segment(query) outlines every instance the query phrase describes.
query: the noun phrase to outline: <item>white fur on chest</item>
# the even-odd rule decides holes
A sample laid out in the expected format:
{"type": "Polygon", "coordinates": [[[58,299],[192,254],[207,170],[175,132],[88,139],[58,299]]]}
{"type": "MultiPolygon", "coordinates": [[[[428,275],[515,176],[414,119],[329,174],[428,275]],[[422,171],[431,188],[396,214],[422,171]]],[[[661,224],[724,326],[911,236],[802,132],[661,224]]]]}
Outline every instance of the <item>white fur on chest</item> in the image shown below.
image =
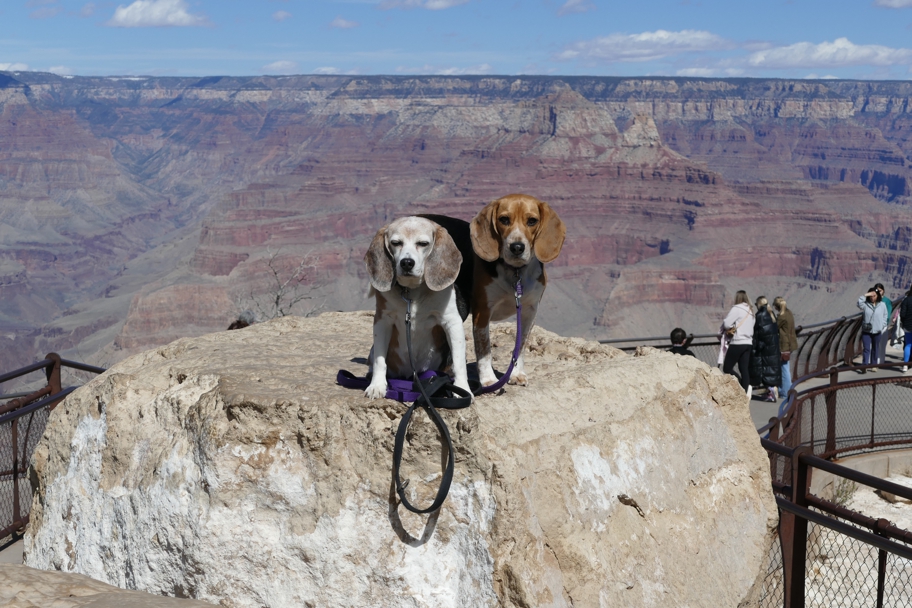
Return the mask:
{"type": "Polygon", "coordinates": [[[441,369],[446,363],[450,350],[446,335],[445,320],[448,315],[461,321],[456,304],[455,292],[451,289],[435,292],[421,288],[410,291],[411,307],[411,318],[410,325],[412,357],[416,369],[413,370],[409,354],[405,319],[408,305],[397,289],[379,295],[386,298],[382,321],[391,325],[392,337],[387,354],[388,377],[410,377],[413,371],[421,372],[441,369]]]}

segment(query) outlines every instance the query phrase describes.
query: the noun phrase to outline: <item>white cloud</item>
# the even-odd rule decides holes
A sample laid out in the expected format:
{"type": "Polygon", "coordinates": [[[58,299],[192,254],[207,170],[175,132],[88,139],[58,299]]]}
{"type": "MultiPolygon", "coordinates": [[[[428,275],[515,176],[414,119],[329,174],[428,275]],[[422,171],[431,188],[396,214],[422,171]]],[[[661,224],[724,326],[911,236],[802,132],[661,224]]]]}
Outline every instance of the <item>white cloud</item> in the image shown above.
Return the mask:
{"type": "Polygon", "coordinates": [[[565,2],[558,11],[558,15],[563,15],[573,13],[581,13],[596,9],[594,3],[589,0],[566,0],[565,2]]]}
{"type": "Polygon", "coordinates": [[[845,38],[840,38],[830,42],[825,42],[818,44],[803,42],[756,52],[749,56],[748,62],[751,66],[776,69],[801,68],[831,68],[862,65],[877,66],[905,65],[912,64],[912,49],[887,47],[879,45],[857,45],[845,38]]]}
{"type": "Polygon", "coordinates": [[[380,9],[385,10],[395,8],[403,8],[407,9],[414,8],[422,8],[430,10],[441,10],[464,4],[470,0],[383,0],[379,5],[380,9]]]}
{"type": "Polygon", "coordinates": [[[676,76],[695,77],[712,77],[716,74],[716,70],[711,68],[687,68],[685,69],[681,69],[676,72],[676,76]]]}
{"type": "Polygon", "coordinates": [[[202,26],[208,23],[206,17],[200,14],[190,14],[185,0],[136,0],[131,4],[127,6],[120,5],[106,25],[116,27],[171,27],[202,26]]]}
{"type": "Polygon", "coordinates": [[[279,22],[283,21],[292,17],[292,14],[284,10],[280,10],[275,12],[272,16],[273,20],[279,22]]]}
{"type": "Polygon", "coordinates": [[[875,0],[874,5],[887,8],[905,8],[912,7],[912,0],[875,0]]]}
{"type": "Polygon", "coordinates": [[[314,75],[315,74],[328,75],[332,75],[339,74],[340,70],[334,67],[320,67],[313,70],[314,75]]]}
{"type": "Polygon", "coordinates": [[[71,68],[64,66],[53,66],[48,68],[48,72],[63,76],[69,75],[73,74],[73,70],[71,68]]]}
{"type": "Polygon", "coordinates": [[[288,74],[295,73],[298,69],[297,63],[290,61],[281,61],[281,60],[266,65],[261,68],[262,71],[267,74],[288,74]]]}
{"type": "Polygon", "coordinates": [[[448,67],[434,66],[426,64],[419,68],[401,66],[396,68],[396,72],[403,73],[421,75],[445,75],[452,76],[482,74],[490,74],[494,71],[491,65],[485,63],[479,65],[466,67],[462,68],[458,67],[448,67]]]}
{"type": "Polygon", "coordinates": [[[821,76],[813,73],[805,76],[804,79],[808,79],[817,80],[821,79],[824,80],[834,80],[839,78],[834,75],[827,75],[821,76]]]}
{"type": "Polygon", "coordinates": [[[79,16],[85,18],[91,17],[94,14],[98,7],[94,2],[89,2],[80,9],[79,16]]]}
{"type": "Polygon", "coordinates": [[[0,71],[9,71],[13,72],[22,71],[28,71],[30,67],[26,64],[22,63],[0,63],[0,71]]]}
{"type": "Polygon", "coordinates": [[[360,25],[358,22],[350,21],[346,20],[341,17],[337,17],[328,25],[332,28],[343,29],[349,29],[357,27],[360,25]]]}
{"type": "Polygon", "coordinates": [[[592,62],[641,62],[655,60],[680,53],[714,51],[733,47],[730,42],[710,32],[694,30],[684,30],[676,32],[659,30],[637,34],[614,34],[604,37],[572,44],[555,57],[559,60],[582,60],[592,62]]]}

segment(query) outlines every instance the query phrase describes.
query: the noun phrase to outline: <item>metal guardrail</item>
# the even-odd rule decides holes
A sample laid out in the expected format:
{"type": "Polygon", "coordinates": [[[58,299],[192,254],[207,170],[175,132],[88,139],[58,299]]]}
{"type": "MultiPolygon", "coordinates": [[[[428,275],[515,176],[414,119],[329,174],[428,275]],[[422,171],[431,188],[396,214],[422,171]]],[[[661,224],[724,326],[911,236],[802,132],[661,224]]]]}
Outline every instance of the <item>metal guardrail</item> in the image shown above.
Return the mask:
{"type": "Polygon", "coordinates": [[[16,534],[28,523],[32,497],[32,489],[28,471],[34,450],[44,431],[51,410],[78,387],[73,386],[65,388],[61,387],[61,371],[63,367],[94,373],[103,373],[106,369],[77,362],[62,359],[55,353],[49,353],[45,359],[11,372],[0,375],[0,384],[44,369],[47,382],[45,386],[31,393],[17,393],[0,396],[0,401],[14,397],[0,406],[0,540],[16,534]]]}
{"type": "MultiPolygon", "coordinates": [[[[772,480],[780,511],[779,539],[781,547],[781,561],[769,568],[763,606],[805,607],[809,594],[815,605],[827,605],[820,598],[828,593],[814,588],[808,573],[820,569],[818,546],[824,544],[851,553],[852,567],[841,572],[842,580],[833,584],[843,590],[843,605],[912,606],[912,585],[907,584],[912,573],[912,532],[897,527],[884,519],[875,519],[810,493],[813,470],[825,471],[839,478],[912,500],[912,488],[897,485],[832,462],[834,458],[912,446],[912,378],[902,376],[870,377],[839,382],[839,374],[854,370],[895,370],[895,363],[852,367],[835,367],[799,378],[792,386],[782,418],[774,418],[758,431],[770,437],[761,441],[770,458],[772,480]]],[[[833,333],[846,331],[841,325],[831,327],[833,333]]],[[[837,344],[837,338],[823,338],[837,344]]]]}

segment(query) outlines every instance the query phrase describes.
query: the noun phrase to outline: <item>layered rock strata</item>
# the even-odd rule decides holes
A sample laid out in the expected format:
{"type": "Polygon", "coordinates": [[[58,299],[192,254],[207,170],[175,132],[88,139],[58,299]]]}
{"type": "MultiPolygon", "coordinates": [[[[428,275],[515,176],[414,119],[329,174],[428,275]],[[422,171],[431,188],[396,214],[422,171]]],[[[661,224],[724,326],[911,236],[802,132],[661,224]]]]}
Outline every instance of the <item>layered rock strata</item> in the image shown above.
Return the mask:
{"type": "MultiPolygon", "coordinates": [[[[310,319],[289,317],[239,330],[186,339],[129,358],[75,392],[55,410],[33,465],[38,488],[26,543],[26,563],[34,567],[79,572],[121,587],[196,598],[228,606],[629,606],[678,605],[757,606],[777,514],[765,455],[750,422],[744,393],[733,379],[692,359],[644,348],[632,357],[603,345],[535,329],[527,361],[532,384],[477,399],[470,409],[443,412],[456,448],[456,477],[443,508],[431,516],[414,515],[397,504],[389,473],[393,439],[403,405],[386,399],[373,401],[333,383],[338,367],[359,372],[370,345],[371,313],[329,313],[310,319]]],[[[413,502],[428,502],[440,480],[441,445],[429,420],[420,414],[408,432],[403,472],[413,502]]],[[[493,334],[496,360],[502,362],[512,347],[512,329],[497,325],[493,334]]]]}
{"type": "Polygon", "coordinates": [[[713,303],[747,284],[770,295],[786,295],[803,322],[850,313],[855,292],[878,280],[904,292],[912,281],[908,205],[912,180],[912,88],[909,83],[668,78],[435,77],[63,78],[48,74],[0,74],[0,234],[0,331],[9,341],[0,353],[0,366],[9,370],[51,350],[103,365],[179,336],[227,327],[239,300],[262,288],[263,260],[277,251],[281,264],[292,268],[307,255],[319,258],[307,283],[317,309],[353,309],[368,306],[360,260],[370,236],[392,217],[431,210],[470,219],[486,202],[513,191],[526,191],[550,202],[567,220],[569,237],[541,313],[548,325],[565,332],[603,337],[651,334],[683,321],[675,311],[688,308],[689,330],[714,330],[721,313],[713,303]],[[625,294],[638,278],[657,275],[710,277],[714,283],[693,291],[665,286],[612,302],[612,293],[625,294]],[[211,306],[175,306],[174,293],[216,293],[211,306]]]}

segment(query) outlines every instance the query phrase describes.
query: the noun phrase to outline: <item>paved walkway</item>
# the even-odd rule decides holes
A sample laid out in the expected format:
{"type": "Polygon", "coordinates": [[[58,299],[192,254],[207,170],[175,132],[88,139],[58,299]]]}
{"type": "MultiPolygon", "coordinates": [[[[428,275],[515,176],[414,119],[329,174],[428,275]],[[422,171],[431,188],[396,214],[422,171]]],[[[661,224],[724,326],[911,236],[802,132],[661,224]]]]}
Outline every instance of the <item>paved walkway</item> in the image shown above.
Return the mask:
{"type": "MultiPolygon", "coordinates": [[[[842,382],[863,379],[906,376],[912,378],[912,369],[904,375],[901,370],[903,363],[903,352],[901,348],[897,348],[888,345],[886,351],[886,363],[896,363],[895,367],[879,369],[872,374],[860,375],[850,367],[840,371],[838,381],[842,382]]],[[[752,419],[756,428],[760,428],[768,423],[769,419],[778,415],[779,403],[766,402],[756,397],[750,401],[750,411],[752,419]]],[[[828,376],[802,384],[802,390],[816,386],[828,384],[828,376]]],[[[855,360],[856,365],[861,363],[860,354],[855,360]]]]}
{"type": "Polygon", "coordinates": [[[23,542],[21,539],[4,550],[0,552],[0,563],[22,564],[23,560],[23,542]]]}

